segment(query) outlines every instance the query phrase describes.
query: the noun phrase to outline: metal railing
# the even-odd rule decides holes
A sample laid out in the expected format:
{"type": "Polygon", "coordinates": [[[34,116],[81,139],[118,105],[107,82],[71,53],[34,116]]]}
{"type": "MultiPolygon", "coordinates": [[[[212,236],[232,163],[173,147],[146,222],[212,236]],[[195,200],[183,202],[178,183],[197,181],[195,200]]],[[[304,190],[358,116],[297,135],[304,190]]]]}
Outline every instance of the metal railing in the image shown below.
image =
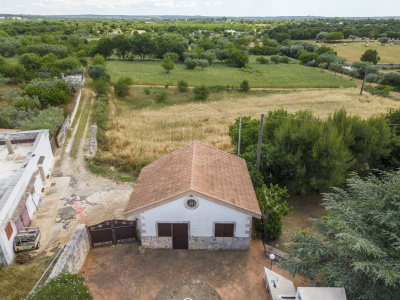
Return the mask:
{"type": "Polygon", "coordinates": [[[31,291],[30,291],[29,295],[35,291],[40,285],[40,284],[45,277],[49,272],[50,268],[54,265],[60,255],[66,246],[65,244],[58,252],[45,271],[39,280],[35,285],[31,291]]]}

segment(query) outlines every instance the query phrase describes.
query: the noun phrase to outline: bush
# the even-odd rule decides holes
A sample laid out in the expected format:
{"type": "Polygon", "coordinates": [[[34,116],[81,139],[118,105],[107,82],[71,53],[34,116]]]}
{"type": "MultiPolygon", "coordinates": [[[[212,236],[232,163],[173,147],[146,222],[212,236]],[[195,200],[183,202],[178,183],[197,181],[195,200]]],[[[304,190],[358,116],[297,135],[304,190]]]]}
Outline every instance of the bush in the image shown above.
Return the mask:
{"type": "Polygon", "coordinates": [[[250,86],[248,80],[243,80],[240,85],[240,91],[246,93],[248,93],[250,90],[250,86]]]}
{"type": "Polygon", "coordinates": [[[167,101],[168,97],[169,96],[167,91],[165,90],[158,92],[155,97],[155,102],[158,103],[162,103],[166,101],[167,101]]]}
{"type": "Polygon", "coordinates": [[[195,69],[198,64],[198,60],[197,59],[193,59],[189,57],[187,57],[184,61],[185,65],[188,70],[192,70],[195,69]]]}
{"type": "Polygon", "coordinates": [[[88,67],[88,73],[90,77],[94,80],[104,79],[108,81],[110,81],[110,76],[107,72],[106,67],[102,65],[92,65],[88,67]]]}
{"type": "Polygon", "coordinates": [[[205,59],[199,59],[197,63],[198,63],[198,65],[202,68],[200,69],[205,70],[203,69],[209,66],[209,61],[205,59]]]}
{"type": "Polygon", "coordinates": [[[210,90],[204,85],[200,85],[202,86],[196,86],[193,90],[194,98],[197,100],[206,100],[208,97],[210,93],[210,90]]]}
{"type": "Polygon", "coordinates": [[[367,75],[366,78],[366,82],[371,83],[376,83],[378,80],[378,75],[373,73],[371,73],[367,75]]]}
{"type": "Polygon", "coordinates": [[[280,63],[287,64],[290,62],[290,58],[286,56],[281,56],[280,59],[280,63]]]}
{"type": "Polygon", "coordinates": [[[186,93],[188,90],[188,82],[184,81],[185,80],[180,80],[178,83],[178,91],[181,92],[186,93]]]}
{"type": "Polygon", "coordinates": [[[58,107],[50,107],[50,108],[42,110],[37,114],[39,115],[29,118],[25,118],[20,121],[18,128],[24,130],[29,130],[48,129],[51,136],[55,134],[60,126],[63,124],[65,119],[63,113],[63,109],[58,107]]]}
{"type": "Polygon", "coordinates": [[[387,85],[381,85],[374,87],[370,86],[366,86],[365,89],[368,92],[374,95],[380,95],[378,96],[388,97],[390,92],[391,91],[395,88],[394,87],[387,85]]]}
{"type": "Polygon", "coordinates": [[[320,68],[325,69],[328,67],[328,63],[324,62],[325,63],[321,63],[317,66],[320,68]]]}
{"type": "Polygon", "coordinates": [[[80,68],[81,64],[77,58],[73,57],[66,57],[58,62],[58,68],[64,71],[76,69],[80,68]]]}
{"type": "Polygon", "coordinates": [[[110,88],[109,83],[107,80],[103,79],[100,79],[93,82],[93,89],[97,95],[97,96],[106,95],[109,91],[110,93],[110,88]]]}
{"type": "Polygon", "coordinates": [[[133,83],[133,79],[129,77],[120,77],[117,82],[114,86],[114,91],[118,98],[123,98],[129,95],[130,91],[130,85],[134,84],[133,83]]]}
{"type": "Polygon", "coordinates": [[[108,98],[103,96],[100,96],[95,102],[93,112],[91,116],[92,123],[96,123],[98,127],[97,138],[98,143],[99,147],[105,146],[104,145],[104,132],[106,128],[107,115],[108,109],[108,98]]]}
{"type": "Polygon", "coordinates": [[[179,55],[176,53],[172,52],[168,52],[163,55],[164,60],[166,58],[172,60],[174,62],[178,61],[179,59],[179,55]]]}
{"type": "Polygon", "coordinates": [[[272,62],[276,64],[278,64],[280,61],[280,56],[278,55],[274,55],[270,57],[271,62],[272,62]]]}
{"type": "Polygon", "coordinates": [[[101,65],[105,66],[105,59],[102,55],[98,54],[96,54],[92,59],[92,65],[101,65]]]}
{"type": "Polygon", "coordinates": [[[145,89],[144,87],[144,92],[146,95],[150,95],[151,93],[151,89],[147,87],[145,89]]]}
{"type": "Polygon", "coordinates": [[[26,300],[40,300],[44,299],[55,300],[74,299],[79,300],[89,300],[94,299],[88,287],[84,285],[84,278],[77,274],[63,273],[49,280],[49,282],[42,286],[36,291],[28,296],[26,300]]]}
{"type": "Polygon", "coordinates": [[[261,64],[268,64],[269,60],[268,58],[261,56],[262,57],[257,57],[256,59],[256,63],[257,62],[261,64]]]}
{"type": "Polygon", "coordinates": [[[400,74],[399,74],[395,72],[388,72],[390,73],[385,73],[381,83],[386,85],[399,86],[400,86],[400,74]]]}

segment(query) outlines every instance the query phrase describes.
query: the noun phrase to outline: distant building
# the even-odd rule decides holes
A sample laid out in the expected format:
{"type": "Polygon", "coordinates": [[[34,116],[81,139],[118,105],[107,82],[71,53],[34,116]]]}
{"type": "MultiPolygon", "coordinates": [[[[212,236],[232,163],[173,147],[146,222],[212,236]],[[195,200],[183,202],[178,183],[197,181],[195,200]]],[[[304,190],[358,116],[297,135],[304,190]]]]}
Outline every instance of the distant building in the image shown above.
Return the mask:
{"type": "Polygon", "coordinates": [[[34,131],[24,131],[20,132],[6,131],[0,131],[0,238],[0,264],[7,266],[12,263],[15,256],[13,248],[14,237],[20,230],[29,225],[32,216],[36,210],[44,189],[46,180],[48,176],[53,155],[50,143],[48,130],[38,130],[34,131]]]}

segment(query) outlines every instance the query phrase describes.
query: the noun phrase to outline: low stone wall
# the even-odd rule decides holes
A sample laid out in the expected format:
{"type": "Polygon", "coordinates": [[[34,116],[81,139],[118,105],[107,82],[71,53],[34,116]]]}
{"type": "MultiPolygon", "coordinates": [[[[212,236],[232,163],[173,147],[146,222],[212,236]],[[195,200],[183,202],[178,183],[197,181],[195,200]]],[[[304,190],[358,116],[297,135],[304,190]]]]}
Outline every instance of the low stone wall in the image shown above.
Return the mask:
{"type": "MultiPolygon", "coordinates": [[[[218,238],[212,237],[195,237],[191,236],[193,237],[189,237],[189,249],[222,250],[248,250],[250,246],[250,237],[236,237],[232,238],[226,237],[227,238],[219,237],[218,238]]],[[[143,247],[154,249],[172,249],[172,237],[151,237],[141,236],[141,243],[143,247]]]]}
{"type": "Polygon", "coordinates": [[[48,279],[50,279],[58,275],[58,274],[66,272],[71,273],[78,273],[83,265],[87,255],[90,250],[90,244],[88,235],[87,230],[87,226],[83,224],[79,224],[76,228],[71,237],[64,250],[53,269],[48,279]]]}

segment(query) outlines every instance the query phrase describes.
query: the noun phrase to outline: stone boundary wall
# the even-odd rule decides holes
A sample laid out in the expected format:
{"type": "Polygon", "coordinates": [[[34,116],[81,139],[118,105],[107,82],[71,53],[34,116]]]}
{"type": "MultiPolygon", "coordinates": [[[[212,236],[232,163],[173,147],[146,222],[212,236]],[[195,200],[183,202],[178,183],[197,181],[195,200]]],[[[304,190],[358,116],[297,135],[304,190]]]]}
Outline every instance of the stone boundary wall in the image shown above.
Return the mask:
{"type": "MultiPolygon", "coordinates": [[[[189,237],[189,249],[194,250],[194,249],[213,250],[248,250],[250,246],[250,237],[236,237],[232,238],[226,237],[195,237],[191,236],[193,237],[189,237]]],[[[172,249],[172,237],[150,237],[142,236],[141,241],[142,246],[146,248],[157,249],[172,249]]]]}
{"type": "Polygon", "coordinates": [[[53,269],[48,279],[50,279],[58,275],[58,274],[66,272],[71,273],[78,273],[83,265],[86,258],[90,250],[90,243],[87,230],[87,226],[83,224],[79,224],[76,228],[71,237],[64,250],[53,269]]]}

